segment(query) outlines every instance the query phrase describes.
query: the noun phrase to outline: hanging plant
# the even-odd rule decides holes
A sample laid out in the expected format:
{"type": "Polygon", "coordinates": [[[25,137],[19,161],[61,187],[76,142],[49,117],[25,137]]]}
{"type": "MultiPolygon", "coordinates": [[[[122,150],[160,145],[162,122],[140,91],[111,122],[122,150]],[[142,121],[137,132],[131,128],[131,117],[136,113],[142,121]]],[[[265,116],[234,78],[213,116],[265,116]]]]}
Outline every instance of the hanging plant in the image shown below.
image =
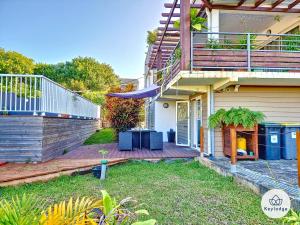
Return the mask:
{"type": "MultiPolygon", "coordinates": [[[[202,29],[207,29],[206,24],[207,20],[205,18],[199,17],[198,16],[198,10],[194,8],[191,8],[190,13],[190,30],[193,31],[202,31],[202,29]]],[[[180,29],[180,20],[176,20],[178,21],[175,21],[173,27],[179,29],[180,29]]]]}
{"type": "Polygon", "coordinates": [[[245,128],[252,128],[257,124],[263,122],[265,118],[265,116],[262,112],[252,111],[247,108],[244,108],[241,107],[237,108],[231,108],[230,110],[220,109],[209,117],[209,126],[210,128],[214,128],[219,127],[224,125],[227,126],[232,125],[237,126],[241,125],[245,128]]]}

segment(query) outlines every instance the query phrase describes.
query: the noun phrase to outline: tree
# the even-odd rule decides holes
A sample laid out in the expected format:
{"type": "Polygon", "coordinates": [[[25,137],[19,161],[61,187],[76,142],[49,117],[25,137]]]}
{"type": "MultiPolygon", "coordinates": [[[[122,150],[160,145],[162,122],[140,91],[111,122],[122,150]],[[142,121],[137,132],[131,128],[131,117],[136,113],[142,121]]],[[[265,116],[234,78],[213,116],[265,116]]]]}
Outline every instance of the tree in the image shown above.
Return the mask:
{"type": "MultiPolygon", "coordinates": [[[[117,133],[121,131],[125,131],[129,129],[137,126],[137,125],[140,121],[140,113],[143,107],[144,101],[143,99],[131,99],[133,98],[126,99],[106,96],[106,107],[108,111],[107,115],[107,119],[111,122],[112,127],[116,129],[117,133]]],[[[120,87],[115,87],[110,89],[110,92],[114,93],[117,92],[129,92],[134,90],[134,88],[133,84],[128,84],[123,89],[120,87]]]]}
{"type": "Polygon", "coordinates": [[[5,51],[4,49],[0,48],[0,73],[7,74],[32,74],[34,70],[34,62],[32,59],[25,56],[17,52],[13,51],[5,51]]]}
{"type": "Polygon", "coordinates": [[[97,60],[90,57],[78,57],[64,63],[53,64],[55,65],[43,64],[41,63],[36,66],[35,70],[35,74],[41,74],[61,84],[65,87],[77,92],[95,103],[99,104],[103,103],[105,99],[105,95],[110,87],[118,85],[119,81],[118,76],[114,72],[110,65],[98,62],[97,60]]]}

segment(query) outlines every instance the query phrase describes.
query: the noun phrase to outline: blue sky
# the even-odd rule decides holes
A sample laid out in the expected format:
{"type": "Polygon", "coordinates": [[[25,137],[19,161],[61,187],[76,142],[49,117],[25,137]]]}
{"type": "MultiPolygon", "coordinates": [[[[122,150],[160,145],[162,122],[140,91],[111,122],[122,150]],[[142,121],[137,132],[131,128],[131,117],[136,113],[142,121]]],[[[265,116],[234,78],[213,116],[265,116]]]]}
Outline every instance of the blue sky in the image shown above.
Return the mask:
{"type": "Polygon", "coordinates": [[[114,68],[116,73],[122,77],[141,77],[143,73],[146,48],[146,42],[145,42],[147,30],[151,30],[158,26],[165,0],[0,0],[0,47],[9,50],[17,51],[27,56],[32,58],[37,62],[55,63],[70,60],[77,56],[91,56],[102,62],[108,63],[114,68]]]}

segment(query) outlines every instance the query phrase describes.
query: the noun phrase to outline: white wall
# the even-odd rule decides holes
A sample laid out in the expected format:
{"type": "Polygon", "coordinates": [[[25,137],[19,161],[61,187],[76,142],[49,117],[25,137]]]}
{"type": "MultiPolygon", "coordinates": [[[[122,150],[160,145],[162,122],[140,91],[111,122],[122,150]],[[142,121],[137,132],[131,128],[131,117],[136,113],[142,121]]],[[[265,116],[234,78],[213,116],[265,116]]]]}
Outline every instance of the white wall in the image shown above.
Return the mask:
{"type": "Polygon", "coordinates": [[[176,102],[174,101],[156,101],[155,104],[155,130],[159,132],[163,132],[163,139],[166,143],[167,139],[167,132],[168,131],[172,128],[175,132],[176,124],[176,102]],[[169,107],[168,108],[164,108],[163,105],[164,103],[168,103],[169,105],[169,107]]]}

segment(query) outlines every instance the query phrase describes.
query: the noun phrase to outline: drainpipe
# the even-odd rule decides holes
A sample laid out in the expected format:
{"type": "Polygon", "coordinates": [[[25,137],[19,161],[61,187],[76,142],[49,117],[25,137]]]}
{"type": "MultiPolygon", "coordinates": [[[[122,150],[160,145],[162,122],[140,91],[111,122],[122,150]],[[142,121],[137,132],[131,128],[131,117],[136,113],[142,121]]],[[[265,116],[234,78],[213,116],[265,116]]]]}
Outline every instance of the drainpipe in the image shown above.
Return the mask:
{"type": "MultiPolygon", "coordinates": [[[[214,129],[209,129],[210,135],[210,151],[211,155],[210,155],[213,159],[215,155],[215,136],[214,129]]],[[[210,105],[209,103],[210,107],[209,111],[210,111],[209,115],[213,114],[214,112],[214,92],[213,87],[211,84],[209,87],[210,105]]]]}

